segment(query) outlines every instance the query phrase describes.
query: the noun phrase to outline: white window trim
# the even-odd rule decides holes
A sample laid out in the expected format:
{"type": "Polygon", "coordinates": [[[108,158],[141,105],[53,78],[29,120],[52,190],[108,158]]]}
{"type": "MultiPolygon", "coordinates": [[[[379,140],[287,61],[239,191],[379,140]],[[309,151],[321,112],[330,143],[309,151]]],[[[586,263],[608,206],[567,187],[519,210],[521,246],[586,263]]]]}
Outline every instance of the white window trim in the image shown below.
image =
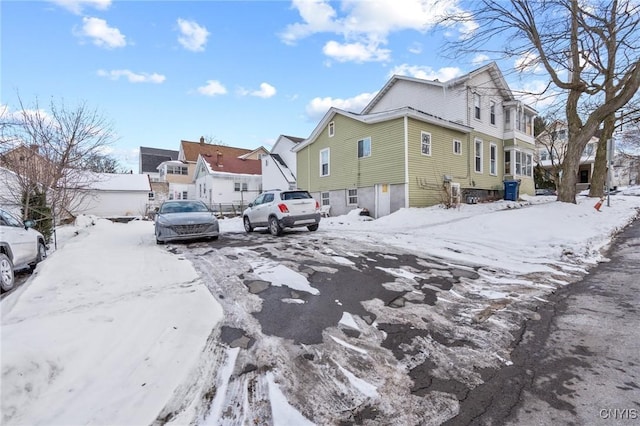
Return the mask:
{"type": "Polygon", "coordinates": [[[423,131],[421,131],[420,142],[420,149],[421,155],[426,156],[432,156],[432,137],[431,133],[423,131]],[[429,135],[429,141],[428,145],[429,149],[429,151],[426,155],[423,151],[423,138],[424,134],[429,135]]]}
{"type": "Polygon", "coordinates": [[[490,166],[489,171],[490,175],[495,176],[497,176],[498,154],[497,144],[492,142],[490,142],[490,166]],[[491,156],[492,150],[495,156],[492,160],[491,156]],[[494,170],[493,172],[491,171],[492,167],[493,165],[494,170]]]}
{"type": "Polygon", "coordinates": [[[473,109],[474,119],[479,120],[481,120],[482,116],[482,98],[479,93],[473,93],[473,109]],[[477,100],[477,104],[476,106],[476,102],[477,100]],[[476,110],[477,107],[477,112],[476,110]]]}
{"type": "Polygon", "coordinates": [[[497,104],[495,101],[491,100],[489,106],[490,104],[489,111],[489,116],[490,120],[489,121],[491,125],[495,126],[497,122],[497,107],[496,109],[497,104]]]}
{"type": "MultiPolygon", "coordinates": [[[[357,141],[356,148],[357,152],[358,150],[358,146],[360,142],[368,141],[369,145],[369,154],[367,155],[363,155],[362,157],[358,156],[358,152],[356,154],[357,154],[357,158],[365,158],[370,157],[372,153],[371,138],[372,137],[366,137],[364,138],[360,139],[357,141]]],[[[364,150],[363,148],[363,152],[364,154],[364,150]]]]}
{"type": "Polygon", "coordinates": [[[462,141],[457,139],[453,139],[453,153],[456,155],[462,155],[462,141]],[[456,152],[456,143],[458,144],[460,148],[458,152],[456,152]]]}
{"type": "Polygon", "coordinates": [[[321,194],[320,199],[321,197],[321,205],[330,205],[330,192],[326,191],[322,191],[321,194]],[[325,202],[326,200],[326,204],[325,202]]]}
{"type": "Polygon", "coordinates": [[[319,151],[319,173],[320,177],[325,177],[330,176],[330,148],[326,148],[319,151]],[[322,153],[326,151],[327,153],[327,174],[322,174],[322,153]]]}
{"type": "Polygon", "coordinates": [[[476,138],[475,140],[474,138],[474,157],[473,155],[474,163],[474,169],[475,173],[482,174],[483,172],[483,140],[481,139],[476,138]],[[476,165],[476,161],[478,150],[477,145],[478,141],[480,144],[480,149],[479,153],[480,163],[480,170],[477,170],[476,165]]]}
{"type": "Polygon", "coordinates": [[[328,124],[328,137],[333,137],[335,134],[335,123],[336,122],[332,121],[328,124]]]}

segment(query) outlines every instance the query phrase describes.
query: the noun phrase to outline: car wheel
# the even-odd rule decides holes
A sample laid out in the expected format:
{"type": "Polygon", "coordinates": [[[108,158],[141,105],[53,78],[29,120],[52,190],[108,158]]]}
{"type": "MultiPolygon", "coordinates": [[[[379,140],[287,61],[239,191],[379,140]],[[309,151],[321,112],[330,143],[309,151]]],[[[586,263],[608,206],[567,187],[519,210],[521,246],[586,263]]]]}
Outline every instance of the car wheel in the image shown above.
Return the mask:
{"type": "Polygon", "coordinates": [[[249,233],[253,231],[253,228],[248,217],[246,215],[243,220],[244,226],[244,228],[247,233],[249,233]]]}
{"type": "Polygon", "coordinates": [[[317,230],[319,226],[318,224],[313,224],[315,225],[311,225],[307,226],[308,230],[312,232],[317,230]]]}
{"type": "Polygon", "coordinates": [[[273,216],[269,218],[269,230],[272,235],[277,236],[278,236],[282,234],[282,227],[280,226],[276,217],[273,216]]]}
{"type": "Polygon", "coordinates": [[[38,242],[38,251],[37,256],[35,262],[31,267],[31,271],[32,271],[36,268],[37,264],[43,261],[47,256],[46,250],[46,246],[42,242],[38,242]]]}
{"type": "Polygon", "coordinates": [[[7,291],[12,289],[14,285],[15,281],[13,266],[11,259],[3,253],[0,253],[0,287],[3,291],[7,291]]]}

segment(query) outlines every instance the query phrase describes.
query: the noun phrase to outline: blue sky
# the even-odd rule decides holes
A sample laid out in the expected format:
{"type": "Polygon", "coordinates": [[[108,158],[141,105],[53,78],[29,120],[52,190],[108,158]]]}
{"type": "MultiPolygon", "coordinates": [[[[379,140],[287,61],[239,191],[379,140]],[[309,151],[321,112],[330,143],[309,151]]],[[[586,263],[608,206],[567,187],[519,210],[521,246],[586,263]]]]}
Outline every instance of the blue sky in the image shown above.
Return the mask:
{"type": "MultiPolygon", "coordinates": [[[[52,99],[73,107],[83,102],[112,122],[117,139],[111,150],[123,165],[137,172],[139,146],[145,146],[178,150],[180,139],[196,141],[202,136],[212,137],[228,145],[247,148],[268,147],[282,134],[306,138],[331,105],[358,113],[393,74],[444,80],[455,77],[486,63],[490,58],[480,54],[450,60],[440,54],[446,40],[461,37],[469,28],[434,29],[433,23],[439,12],[431,5],[437,0],[305,1],[130,1],[92,0],[5,1],[0,5],[2,46],[1,103],[15,111],[18,94],[28,106],[37,98],[42,108],[52,99]]],[[[513,63],[498,63],[514,89],[513,63]]],[[[460,11],[458,0],[439,1],[437,7],[460,11]]]]}

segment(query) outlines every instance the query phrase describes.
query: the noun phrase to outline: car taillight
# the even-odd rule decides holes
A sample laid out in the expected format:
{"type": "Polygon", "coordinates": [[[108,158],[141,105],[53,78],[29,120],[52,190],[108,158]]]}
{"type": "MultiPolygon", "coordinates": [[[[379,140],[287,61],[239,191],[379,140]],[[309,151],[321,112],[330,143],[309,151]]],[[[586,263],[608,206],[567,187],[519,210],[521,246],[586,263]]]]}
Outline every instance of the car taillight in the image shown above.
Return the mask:
{"type": "Polygon", "coordinates": [[[289,213],[289,211],[286,205],[287,204],[279,204],[278,207],[282,214],[283,213],[289,213]]]}
{"type": "Polygon", "coordinates": [[[315,206],[316,210],[319,210],[320,209],[320,205],[318,201],[316,199],[315,206]]]}

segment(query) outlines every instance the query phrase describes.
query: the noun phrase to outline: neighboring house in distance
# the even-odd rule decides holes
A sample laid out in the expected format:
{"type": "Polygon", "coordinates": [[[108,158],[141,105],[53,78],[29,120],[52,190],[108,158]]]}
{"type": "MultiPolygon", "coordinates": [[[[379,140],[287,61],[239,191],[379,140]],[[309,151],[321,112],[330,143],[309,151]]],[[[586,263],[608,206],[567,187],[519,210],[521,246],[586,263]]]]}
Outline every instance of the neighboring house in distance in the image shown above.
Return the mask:
{"type": "Polygon", "coordinates": [[[84,214],[110,218],[133,216],[145,216],[148,212],[149,194],[151,190],[149,178],[146,174],[119,174],[97,173],[87,173],[87,184],[77,191],[81,201],[72,213],[75,215],[84,214]]]}
{"type": "Polygon", "coordinates": [[[5,210],[19,217],[21,216],[21,204],[16,200],[15,189],[19,187],[19,177],[12,171],[3,167],[0,167],[0,190],[0,207],[5,210]]]}
{"type": "MultiPolygon", "coordinates": [[[[568,140],[568,128],[565,122],[560,121],[556,121],[547,126],[546,130],[537,135],[535,140],[536,148],[536,163],[541,166],[545,173],[546,180],[555,180],[555,175],[559,172],[561,164],[565,158],[568,140]]],[[[580,160],[577,181],[577,190],[581,191],[588,188],[591,182],[594,166],[596,153],[599,140],[599,132],[597,132],[586,145],[580,160]]]]}
{"type": "Polygon", "coordinates": [[[296,155],[292,150],[296,145],[304,141],[304,138],[282,135],[281,134],[273,146],[269,155],[262,157],[262,188],[267,189],[294,189],[297,187],[296,176],[296,155]]]}
{"type": "Polygon", "coordinates": [[[160,177],[158,167],[161,163],[168,161],[177,160],[179,152],[176,150],[172,150],[146,147],[140,147],[139,156],[139,173],[148,175],[151,182],[160,182],[160,177]]]}
{"type": "Polygon", "coordinates": [[[217,145],[205,145],[201,149],[197,159],[194,178],[196,194],[195,198],[203,201],[214,210],[238,213],[262,191],[261,159],[251,151],[240,155],[236,155],[243,149],[217,145]]]}
{"type": "Polygon", "coordinates": [[[463,76],[443,83],[402,76],[393,76],[360,115],[331,108],[307,139],[293,148],[297,155],[297,185],[307,189],[325,205],[328,198],[332,214],[343,214],[356,207],[367,208],[373,216],[380,217],[404,207],[423,207],[433,205],[498,198],[503,193],[505,180],[519,180],[521,193],[534,195],[533,170],[534,141],[533,130],[534,109],[515,99],[496,64],[492,63],[463,76]]]}
{"type": "Polygon", "coordinates": [[[613,164],[612,182],[611,186],[613,187],[635,185],[640,184],[640,156],[626,154],[620,152],[616,154],[613,164]]]}

